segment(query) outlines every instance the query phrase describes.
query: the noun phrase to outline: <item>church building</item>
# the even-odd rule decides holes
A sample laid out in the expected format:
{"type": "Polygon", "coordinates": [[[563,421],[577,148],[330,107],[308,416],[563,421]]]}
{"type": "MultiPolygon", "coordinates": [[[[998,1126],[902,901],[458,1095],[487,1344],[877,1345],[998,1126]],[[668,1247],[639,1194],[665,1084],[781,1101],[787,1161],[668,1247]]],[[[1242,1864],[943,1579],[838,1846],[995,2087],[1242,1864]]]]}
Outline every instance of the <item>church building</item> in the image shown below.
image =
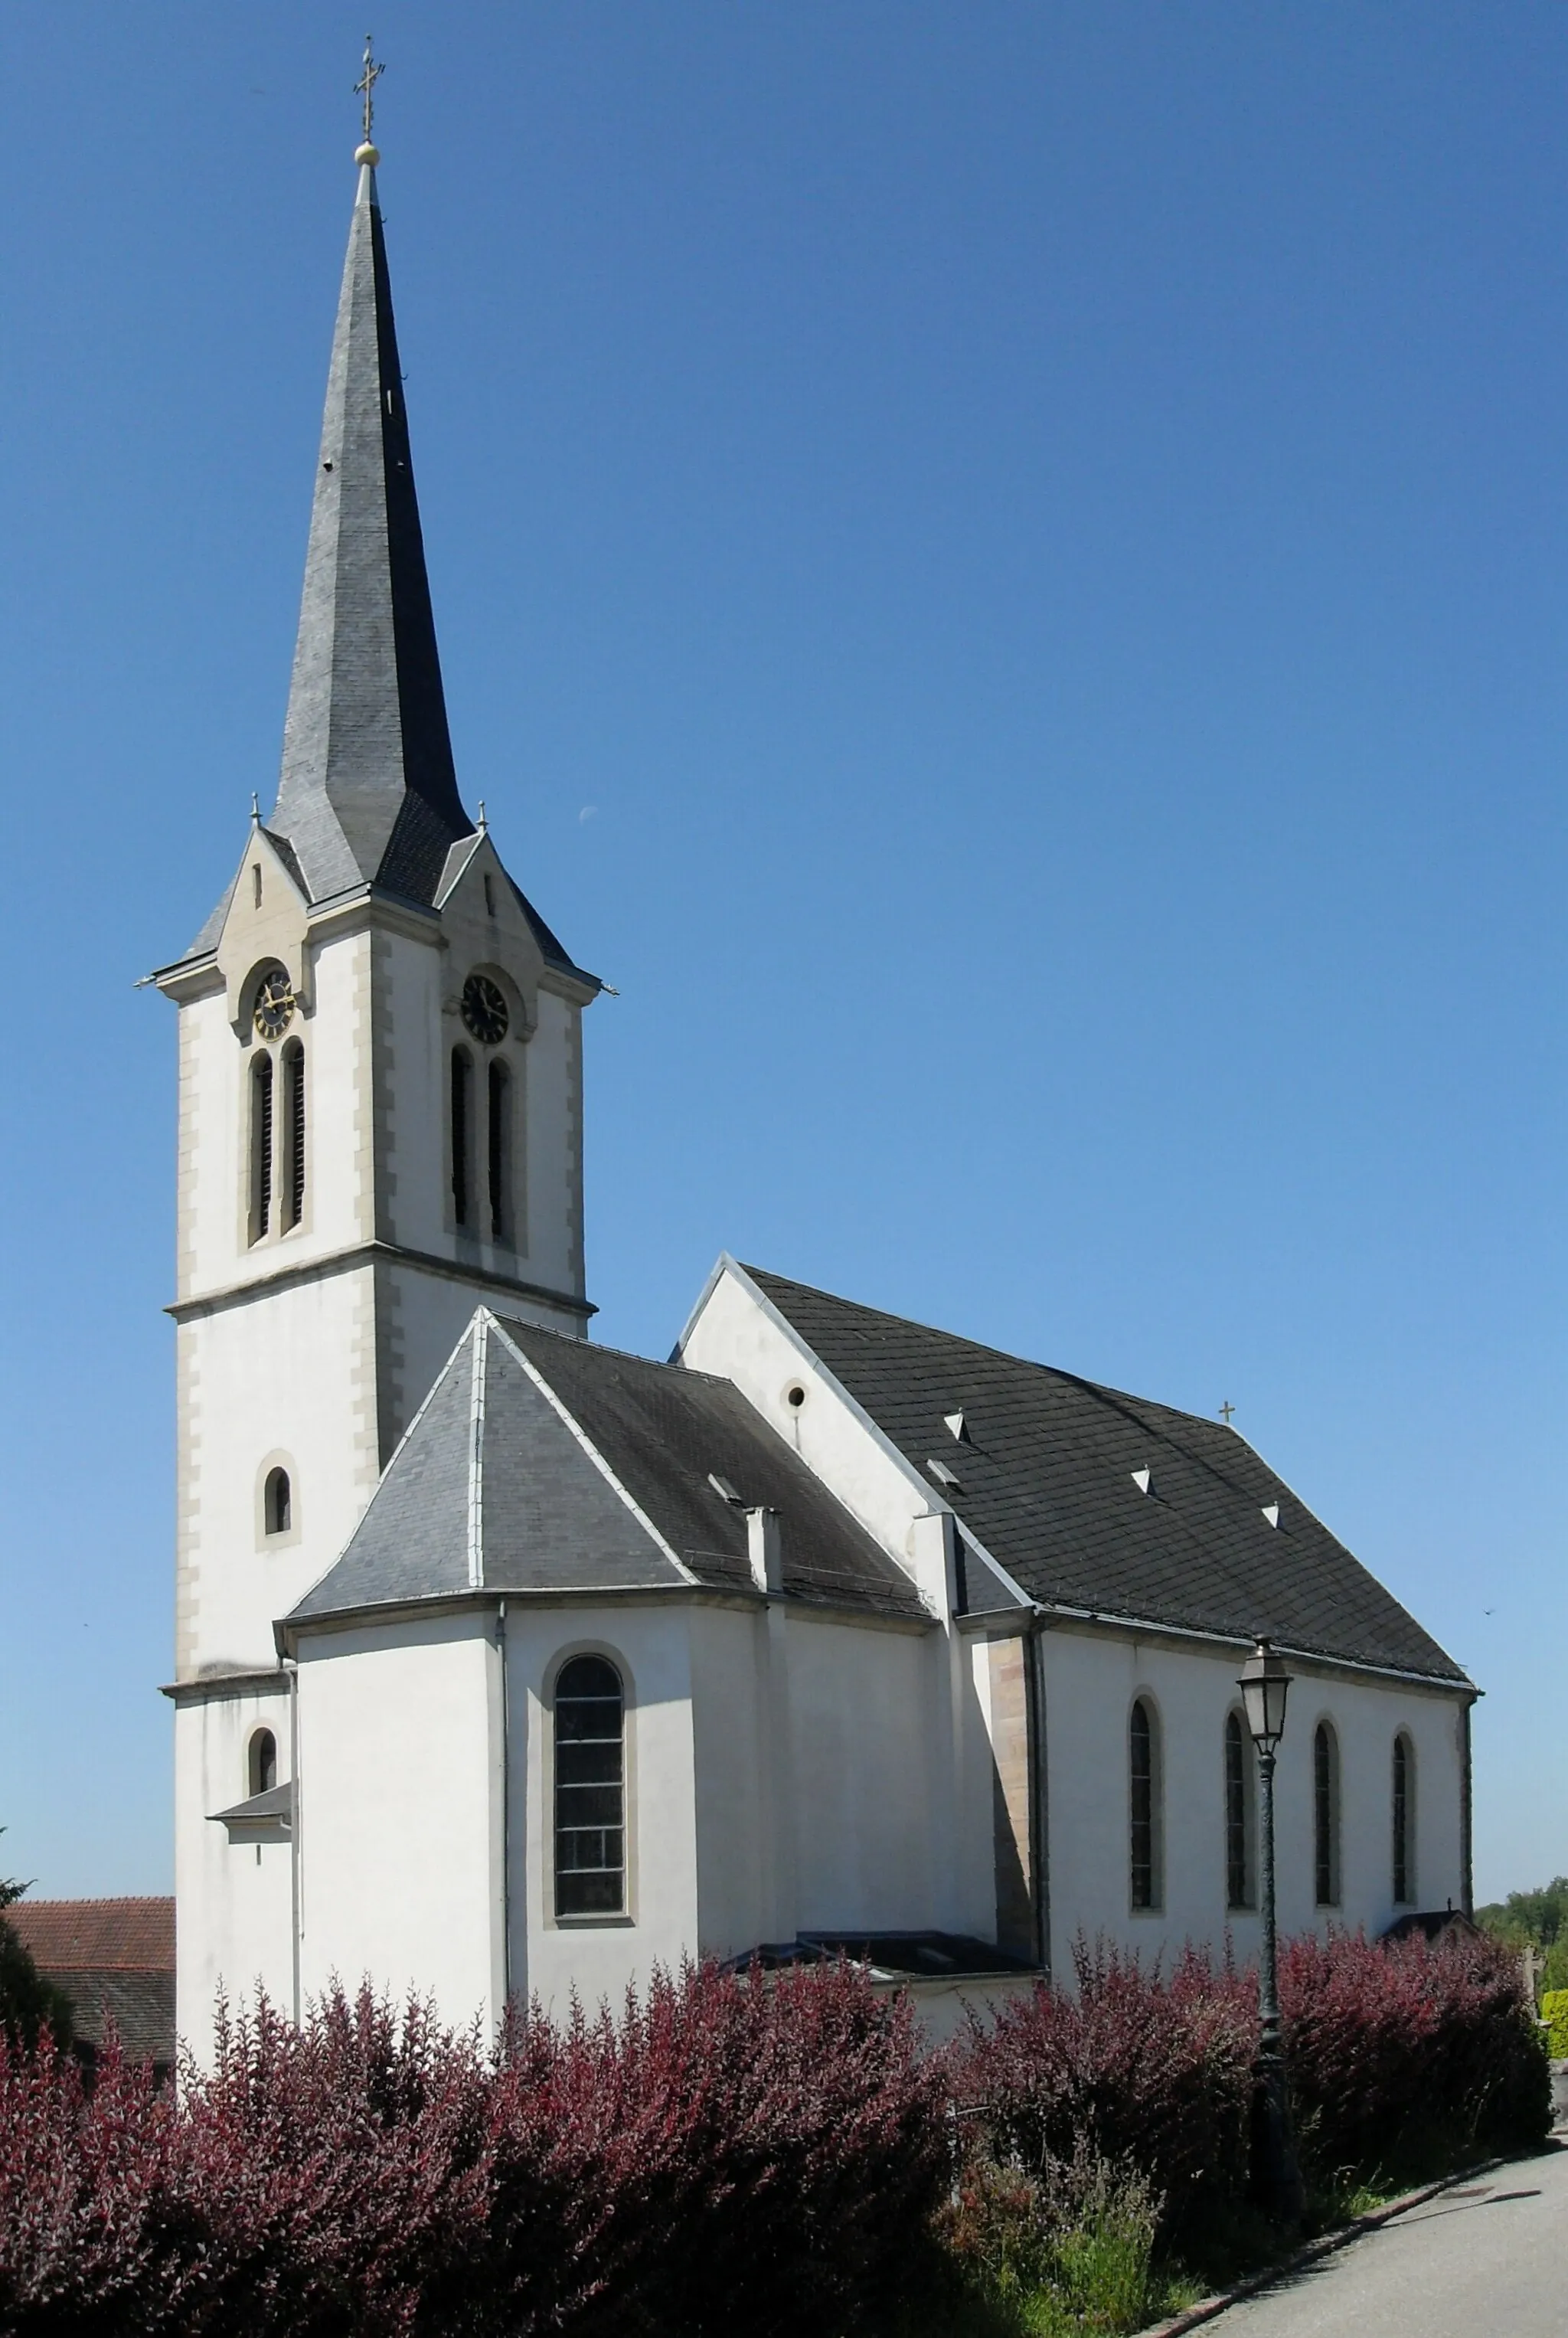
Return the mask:
{"type": "Polygon", "coordinates": [[[188,951],[155,977],[178,1010],[176,1797],[179,2029],[201,2052],[220,1988],[298,2010],[334,1976],[429,1994],[445,2021],[493,2023],[510,1996],[593,2004],[688,1955],[786,1960],[850,1947],[931,2009],[1070,1970],[1073,1939],[1101,1934],[1150,1957],[1191,1940],[1254,1952],[1258,1932],[1257,1763],[1236,1681],[1259,1636],[1282,1651],[1294,1679],[1277,1784],[1280,1927],[1388,1926],[1407,1913],[1469,1906],[1469,1680],[1234,1430],[720,1258],[665,1363],[593,1344],[583,1257],[582,1017],[601,988],[534,907],[463,801],[448,733],[377,191],[377,150],[364,144],[337,319],[276,806],[252,819],[228,889],[188,951]]]}

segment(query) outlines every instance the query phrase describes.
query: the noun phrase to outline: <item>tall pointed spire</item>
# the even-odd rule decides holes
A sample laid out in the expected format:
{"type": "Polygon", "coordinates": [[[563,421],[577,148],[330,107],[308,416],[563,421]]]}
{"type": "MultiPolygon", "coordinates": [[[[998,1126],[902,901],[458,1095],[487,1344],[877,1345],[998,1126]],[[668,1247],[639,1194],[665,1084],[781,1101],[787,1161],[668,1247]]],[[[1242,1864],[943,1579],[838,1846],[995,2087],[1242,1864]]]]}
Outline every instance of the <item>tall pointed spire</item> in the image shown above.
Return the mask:
{"type": "Polygon", "coordinates": [[[432,901],[449,845],[475,827],[460,800],[452,754],[414,480],[375,167],[379,158],[368,138],[358,153],[359,177],[336,323],[277,806],[268,826],[291,845],[314,900],[372,881],[416,900],[432,901]]]}

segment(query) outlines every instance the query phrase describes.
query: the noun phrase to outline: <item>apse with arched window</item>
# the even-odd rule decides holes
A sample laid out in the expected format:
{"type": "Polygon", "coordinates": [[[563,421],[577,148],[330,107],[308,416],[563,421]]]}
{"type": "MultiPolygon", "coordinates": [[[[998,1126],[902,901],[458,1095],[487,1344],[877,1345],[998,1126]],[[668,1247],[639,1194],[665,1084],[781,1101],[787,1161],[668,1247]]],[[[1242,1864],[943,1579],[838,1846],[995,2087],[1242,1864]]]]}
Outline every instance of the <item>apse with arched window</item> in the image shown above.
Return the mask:
{"type": "Polygon", "coordinates": [[[1236,1911],[1253,1906],[1255,1865],[1255,1796],[1253,1789],[1253,1750],[1240,1714],[1233,1710],[1227,1716],[1224,1732],[1224,1793],[1227,1908],[1236,1911]]]}
{"type": "Polygon", "coordinates": [[[1339,1763],[1338,1740],[1330,1723],[1319,1721],[1313,1734],[1314,1895],[1318,1907],[1334,1907],[1339,1903],[1339,1763]]]}
{"type": "Polygon", "coordinates": [[[614,1666],[601,1655],[571,1658],[558,1675],[554,1696],[554,1901],[557,1919],[617,1916],[625,1911],[624,1704],[622,1685],[614,1666]]]}
{"type": "Polygon", "coordinates": [[[247,1755],[247,1792],[251,1797],[270,1791],[277,1785],[277,1750],[275,1735],[270,1728],[260,1728],[254,1732],[250,1741],[247,1755]]]}
{"type": "Polygon", "coordinates": [[[1416,1897],[1415,1860],[1415,1759],[1413,1744],[1406,1733],[1400,1731],[1394,1741],[1392,1771],[1393,1898],[1396,1903],[1412,1904],[1416,1897]]]}
{"type": "Polygon", "coordinates": [[[1150,1702],[1142,1696],[1133,1702],[1129,1723],[1130,1829],[1130,1898],[1133,1911],[1153,1911],[1160,1902],[1160,1839],[1158,1725],[1150,1702]]]}
{"type": "Polygon", "coordinates": [[[288,1471],[279,1465],[270,1470],[265,1480],[263,1491],[263,1508],[265,1533],[269,1536],[279,1536],[289,1533],[292,1524],[292,1488],[288,1471]]]}

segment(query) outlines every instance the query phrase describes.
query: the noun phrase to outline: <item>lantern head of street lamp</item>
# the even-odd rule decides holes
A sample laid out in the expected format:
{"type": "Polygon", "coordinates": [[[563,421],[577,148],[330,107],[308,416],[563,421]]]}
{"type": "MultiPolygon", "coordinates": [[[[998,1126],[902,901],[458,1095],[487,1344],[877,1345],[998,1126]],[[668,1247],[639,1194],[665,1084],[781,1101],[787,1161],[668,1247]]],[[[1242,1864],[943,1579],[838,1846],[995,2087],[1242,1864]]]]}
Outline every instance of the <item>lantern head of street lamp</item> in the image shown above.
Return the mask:
{"type": "Polygon", "coordinates": [[[1250,1731],[1259,1751],[1272,1751],[1283,1734],[1287,1698],[1291,1677],[1283,1662],[1268,1640],[1260,1637],[1239,1680],[1250,1731]]]}

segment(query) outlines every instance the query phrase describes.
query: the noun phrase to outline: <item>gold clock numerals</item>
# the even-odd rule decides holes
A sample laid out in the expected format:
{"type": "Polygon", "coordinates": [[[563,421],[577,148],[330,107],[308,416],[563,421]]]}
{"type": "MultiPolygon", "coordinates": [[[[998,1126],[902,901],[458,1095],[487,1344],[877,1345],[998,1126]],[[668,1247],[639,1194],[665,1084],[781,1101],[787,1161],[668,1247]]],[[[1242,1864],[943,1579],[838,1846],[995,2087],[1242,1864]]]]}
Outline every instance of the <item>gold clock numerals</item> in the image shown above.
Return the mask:
{"type": "Polygon", "coordinates": [[[470,974],[465,984],[461,999],[461,1017],[471,1035],[483,1045],[495,1046],[505,1037],[509,1025],[509,1012],[505,997],[495,981],[481,974],[470,974]]]}
{"type": "Polygon", "coordinates": [[[260,1037],[270,1040],[278,1038],[285,1031],[293,1017],[296,1002],[288,975],[282,968],[275,968],[263,977],[258,990],[253,1015],[254,1027],[260,1037]]]}

